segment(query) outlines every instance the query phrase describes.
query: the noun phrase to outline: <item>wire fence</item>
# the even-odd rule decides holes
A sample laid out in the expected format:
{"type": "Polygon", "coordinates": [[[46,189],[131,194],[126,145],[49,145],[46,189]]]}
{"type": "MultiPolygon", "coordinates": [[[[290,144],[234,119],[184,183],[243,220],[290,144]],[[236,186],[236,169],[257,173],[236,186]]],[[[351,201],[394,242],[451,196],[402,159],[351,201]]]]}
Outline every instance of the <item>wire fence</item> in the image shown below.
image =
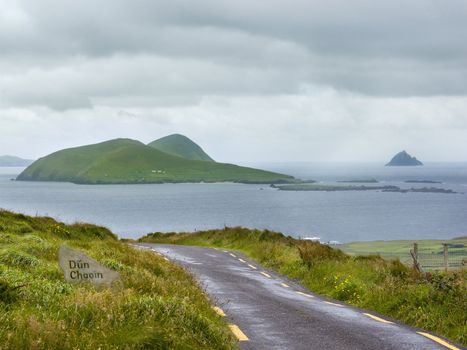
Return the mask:
{"type": "Polygon", "coordinates": [[[374,252],[387,260],[393,260],[398,259],[403,263],[410,266],[415,266],[417,263],[420,270],[443,270],[441,269],[450,270],[467,268],[467,249],[450,249],[448,245],[441,245],[440,248],[430,252],[419,251],[418,244],[414,243],[414,248],[402,253],[374,252]]]}

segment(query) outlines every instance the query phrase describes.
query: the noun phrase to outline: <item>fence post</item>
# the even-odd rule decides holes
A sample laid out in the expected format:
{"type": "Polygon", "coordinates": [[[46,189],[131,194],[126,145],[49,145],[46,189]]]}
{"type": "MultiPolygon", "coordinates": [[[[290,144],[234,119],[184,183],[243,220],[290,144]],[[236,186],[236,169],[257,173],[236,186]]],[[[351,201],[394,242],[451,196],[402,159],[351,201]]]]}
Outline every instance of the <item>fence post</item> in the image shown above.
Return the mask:
{"type": "Polygon", "coordinates": [[[448,270],[448,265],[449,267],[448,260],[448,245],[447,243],[443,243],[443,247],[444,261],[444,266],[446,273],[448,270]]]}
{"type": "Polygon", "coordinates": [[[414,249],[409,251],[413,259],[413,265],[414,269],[416,269],[420,274],[422,271],[421,267],[418,261],[418,244],[416,243],[414,243],[414,249]]]}

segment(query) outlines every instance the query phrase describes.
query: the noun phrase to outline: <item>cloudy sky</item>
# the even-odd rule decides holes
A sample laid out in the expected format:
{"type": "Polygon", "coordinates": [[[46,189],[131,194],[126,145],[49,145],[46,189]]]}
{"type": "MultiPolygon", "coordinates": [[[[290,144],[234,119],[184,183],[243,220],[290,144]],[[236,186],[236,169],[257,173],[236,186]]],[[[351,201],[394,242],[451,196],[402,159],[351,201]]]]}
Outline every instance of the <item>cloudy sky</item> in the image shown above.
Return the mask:
{"type": "Polygon", "coordinates": [[[183,133],[195,140],[214,158],[221,161],[385,161],[403,148],[425,161],[467,161],[467,2],[463,0],[394,0],[390,1],[304,0],[235,0],[158,1],[154,0],[102,0],[98,1],[36,0],[22,1],[0,0],[0,153],[35,158],[59,149],[121,137],[128,137],[148,142],[171,133],[183,133]]]}

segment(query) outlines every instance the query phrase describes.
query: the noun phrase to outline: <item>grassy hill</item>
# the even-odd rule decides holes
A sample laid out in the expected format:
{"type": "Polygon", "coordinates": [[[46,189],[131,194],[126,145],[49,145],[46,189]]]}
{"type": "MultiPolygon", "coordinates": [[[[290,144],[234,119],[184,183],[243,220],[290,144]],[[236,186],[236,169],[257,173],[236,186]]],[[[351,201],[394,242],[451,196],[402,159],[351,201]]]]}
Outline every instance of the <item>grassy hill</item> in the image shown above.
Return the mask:
{"type": "Polygon", "coordinates": [[[186,159],[208,161],[215,162],[208,154],[206,154],[202,148],[187,137],[183,135],[178,134],[174,134],[159,139],[152,142],[147,145],[163,152],[173,155],[181,157],[186,159]]]}
{"type": "Polygon", "coordinates": [[[238,250],[258,261],[265,266],[275,270],[301,282],[304,286],[315,292],[398,319],[410,325],[440,334],[462,344],[467,346],[467,288],[466,279],[467,271],[463,269],[446,273],[440,272],[419,273],[395,260],[385,260],[378,255],[350,256],[341,251],[319,243],[295,239],[276,232],[253,230],[238,227],[219,230],[200,231],[193,233],[149,234],[139,240],[143,242],[165,243],[207,246],[238,250]]]}
{"type": "Polygon", "coordinates": [[[107,229],[87,224],[66,225],[44,217],[31,217],[0,210],[0,349],[102,349],[235,349],[235,341],[223,319],[215,313],[206,297],[190,275],[182,269],[150,251],[135,249],[120,241],[107,229]],[[58,249],[63,244],[83,252],[104,265],[119,272],[124,286],[121,290],[97,289],[88,284],[72,285],[65,282],[58,263],[58,249]]]}
{"type": "Polygon", "coordinates": [[[36,161],[18,176],[17,181],[55,181],[70,182],[82,184],[152,183],[177,182],[231,182],[254,183],[279,183],[292,181],[293,177],[272,172],[228,164],[186,159],[163,152],[137,141],[128,139],[117,139],[97,144],[62,150],[49,155],[36,161]]]}

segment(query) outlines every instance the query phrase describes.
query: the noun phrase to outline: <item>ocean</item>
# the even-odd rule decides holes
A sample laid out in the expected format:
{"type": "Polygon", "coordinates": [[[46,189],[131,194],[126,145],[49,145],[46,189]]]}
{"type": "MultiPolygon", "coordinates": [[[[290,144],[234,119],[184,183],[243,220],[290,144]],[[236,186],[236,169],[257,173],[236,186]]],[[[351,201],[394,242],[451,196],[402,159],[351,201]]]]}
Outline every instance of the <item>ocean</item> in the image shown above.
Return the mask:
{"type": "Polygon", "coordinates": [[[333,184],[344,180],[367,179],[375,178],[382,185],[395,185],[403,188],[418,187],[436,187],[455,190],[458,194],[428,193],[388,193],[377,191],[313,192],[279,191],[266,185],[251,185],[227,183],[202,184],[101,185],[76,185],[68,183],[36,182],[11,181],[23,168],[0,168],[0,208],[32,215],[46,215],[67,223],[78,222],[88,222],[106,226],[123,238],[137,238],[150,232],[194,231],[229,226],[238,226],[279,231],[295,237],[318,236],[323,241],[349,242],[354,241],[408,239],[445,239],[467,235],[467,163],[434,163],[419,167],[385,167],[380,164],[331,163],[249,163],[244,165],[258,167],[328,184],[333,184]],[[441,184],[406,183],[407,180],[420,180],[441,181],[441,184]]]}

